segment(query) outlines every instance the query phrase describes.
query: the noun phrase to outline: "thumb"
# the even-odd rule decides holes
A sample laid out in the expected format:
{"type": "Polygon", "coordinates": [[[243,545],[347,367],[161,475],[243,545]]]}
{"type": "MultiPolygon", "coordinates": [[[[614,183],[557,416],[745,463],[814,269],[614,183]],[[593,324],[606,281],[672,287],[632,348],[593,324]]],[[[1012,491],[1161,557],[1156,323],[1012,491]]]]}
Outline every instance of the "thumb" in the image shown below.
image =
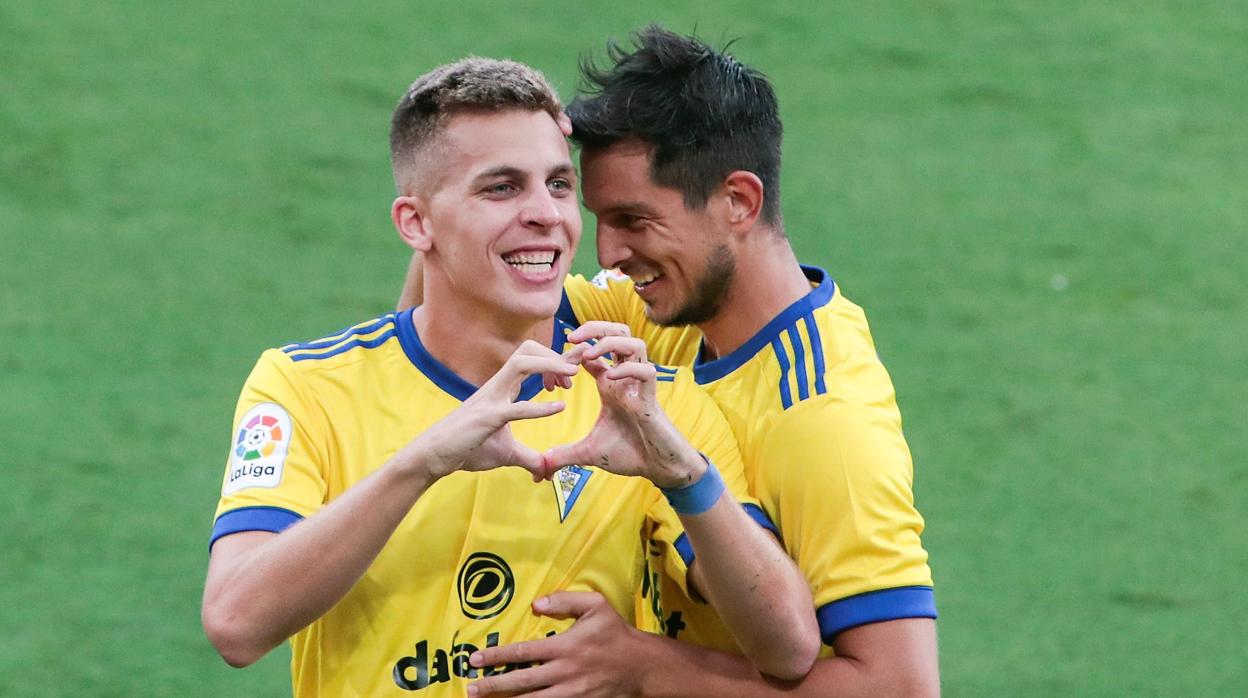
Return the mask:
{"type": "Polygon", "coordinates": [[[559,619],[580,618],[601,604],[605,603],[605,599],[601,594],[594,592],[557,591],[538,599],[532,604],[534,612],[540,615],[559,619]]]}
{"type": "Polygon", "coordinates": [[[557,446],[546,451],[544,455],[547,470],[552,473],[560,468],[569,465],[578,465],[587,464],[596,465],[597,457],[593,446],[588,437],[572,444],[557,446]]]}

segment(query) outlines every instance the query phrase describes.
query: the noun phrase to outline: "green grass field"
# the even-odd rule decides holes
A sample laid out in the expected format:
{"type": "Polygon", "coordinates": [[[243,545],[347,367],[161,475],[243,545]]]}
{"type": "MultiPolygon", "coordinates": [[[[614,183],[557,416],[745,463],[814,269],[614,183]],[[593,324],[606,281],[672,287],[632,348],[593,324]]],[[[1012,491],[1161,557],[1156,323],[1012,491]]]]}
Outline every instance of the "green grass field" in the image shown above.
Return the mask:
{"type": "MultiPolygon", "coordinates": [[[[1237,695],[1248,680],[1248,608],[1239,578],[1248,559],[1248,458],[1244,454],[1248,324],[1248,3],[894,2],[843,4],[725,2],[681,11],[660,3],[472,3],[417,9],[415,4],[0,2],[0,355],[0,696],[279,695],[289,693],[285,649],[243,672],[227,669],[204,639],[197,620],[206,549],[238,388],[264,347],[318,335],[387,310],[396,297],[407,255],[387,219],[391,190],[386,141],[389,109],[416,74],[469,53],[512,57],[544,68],[566,94],[576,87],[576,57],[652,18],[716,41],[739,36],[733,52],[774,78],[787,127],[783,186],[786,223],[802,258],[825,266],[871,317],[879,350],[894,376],[916,463],[916,489],[937,582],[944,686],[948,696],[1237,695]]],[[[588,236],[577,269],[594,268],[588,236]]]]}

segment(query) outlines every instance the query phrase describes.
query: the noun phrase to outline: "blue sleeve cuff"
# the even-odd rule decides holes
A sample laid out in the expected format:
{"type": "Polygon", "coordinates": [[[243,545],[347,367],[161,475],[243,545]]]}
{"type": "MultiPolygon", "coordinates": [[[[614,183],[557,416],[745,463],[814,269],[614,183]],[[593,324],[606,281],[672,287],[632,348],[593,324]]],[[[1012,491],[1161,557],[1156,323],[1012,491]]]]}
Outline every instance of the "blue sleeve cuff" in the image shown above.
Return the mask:
{"type": "MultiPolygon", "coordinates": [[[[748,503],[742,505],[749,517],[761,527],[771,532],[779,538],[780,535],[778,529],[760,506],[748,503]]],[[[687,567],[693,563],[695,556],[692,546],[685,533],[681,533],[674,543],[675,548],[687,567]]]]}
{"type": "Polygon", "coordinates": [[[576,316],[569,297],[565,288],[562,294],[561,302],[556,312],[556,318],[574,328],[578,327],[581,323],[576,316]]]}
{"type": "Polygon", "coordinates": [[[907,618],[937,618],[933,589],[926,586],[911,586],[879,590],[856,595],[828,603],[816,610],[823,643],[830,645],[839,633],[850,628],[877,622],[907,618]]]}
{"type": "Polygon", "coordinates": [[[266,506],[252,506],[227,511],[217,518],[212,531],[209,548],[221,537],[241,532],[258,530],[279,533],[303,518],[300,514],[282,508],[266,506]]]}

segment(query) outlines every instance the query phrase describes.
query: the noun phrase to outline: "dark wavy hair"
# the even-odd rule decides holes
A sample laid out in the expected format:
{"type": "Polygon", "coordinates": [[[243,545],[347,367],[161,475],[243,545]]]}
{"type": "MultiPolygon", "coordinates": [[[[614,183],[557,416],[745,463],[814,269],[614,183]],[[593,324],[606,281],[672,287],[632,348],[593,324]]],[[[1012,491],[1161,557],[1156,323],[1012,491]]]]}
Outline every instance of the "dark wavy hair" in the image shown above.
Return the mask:
{"type": "Polygon", "coordinates": [[[679,190],[688,209],[702,209],[715,189],[732,170],[747,170],[758,176],[764,185],[763,220],[773,225],[780,225],[779,188],[782,132],[775,92],[765,76],[722,51],[717,51],[695,37],[674,33],[654,23],[634,33],[631,52],[613,40],[608,43],[608,66],[600,67],[589,57],[580,61],[585,91],[566,108],[573,125],[572,138],[586,151],[604,148],[621,141],[636,140],[652,147],[651,176],[656,184],[679,190]]]}

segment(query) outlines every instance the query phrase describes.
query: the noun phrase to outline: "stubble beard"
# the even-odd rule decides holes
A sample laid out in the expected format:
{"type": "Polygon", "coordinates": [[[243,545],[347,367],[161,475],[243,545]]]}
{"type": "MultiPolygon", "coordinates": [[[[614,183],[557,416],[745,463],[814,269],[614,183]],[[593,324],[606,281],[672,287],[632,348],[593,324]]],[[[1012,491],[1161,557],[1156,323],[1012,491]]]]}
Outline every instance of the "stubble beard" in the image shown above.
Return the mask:
{"type": "Polygon", "coordinates": [[[735,259],[726,245],[720,245],[714,249],[708,257],[704,272],[695,282],[687,301],[668,317],[651,317],[652,321],[661,326],[668,327],[695,325],[708,321],[718,315],[726,300],[735,275],[735,259]]]}

